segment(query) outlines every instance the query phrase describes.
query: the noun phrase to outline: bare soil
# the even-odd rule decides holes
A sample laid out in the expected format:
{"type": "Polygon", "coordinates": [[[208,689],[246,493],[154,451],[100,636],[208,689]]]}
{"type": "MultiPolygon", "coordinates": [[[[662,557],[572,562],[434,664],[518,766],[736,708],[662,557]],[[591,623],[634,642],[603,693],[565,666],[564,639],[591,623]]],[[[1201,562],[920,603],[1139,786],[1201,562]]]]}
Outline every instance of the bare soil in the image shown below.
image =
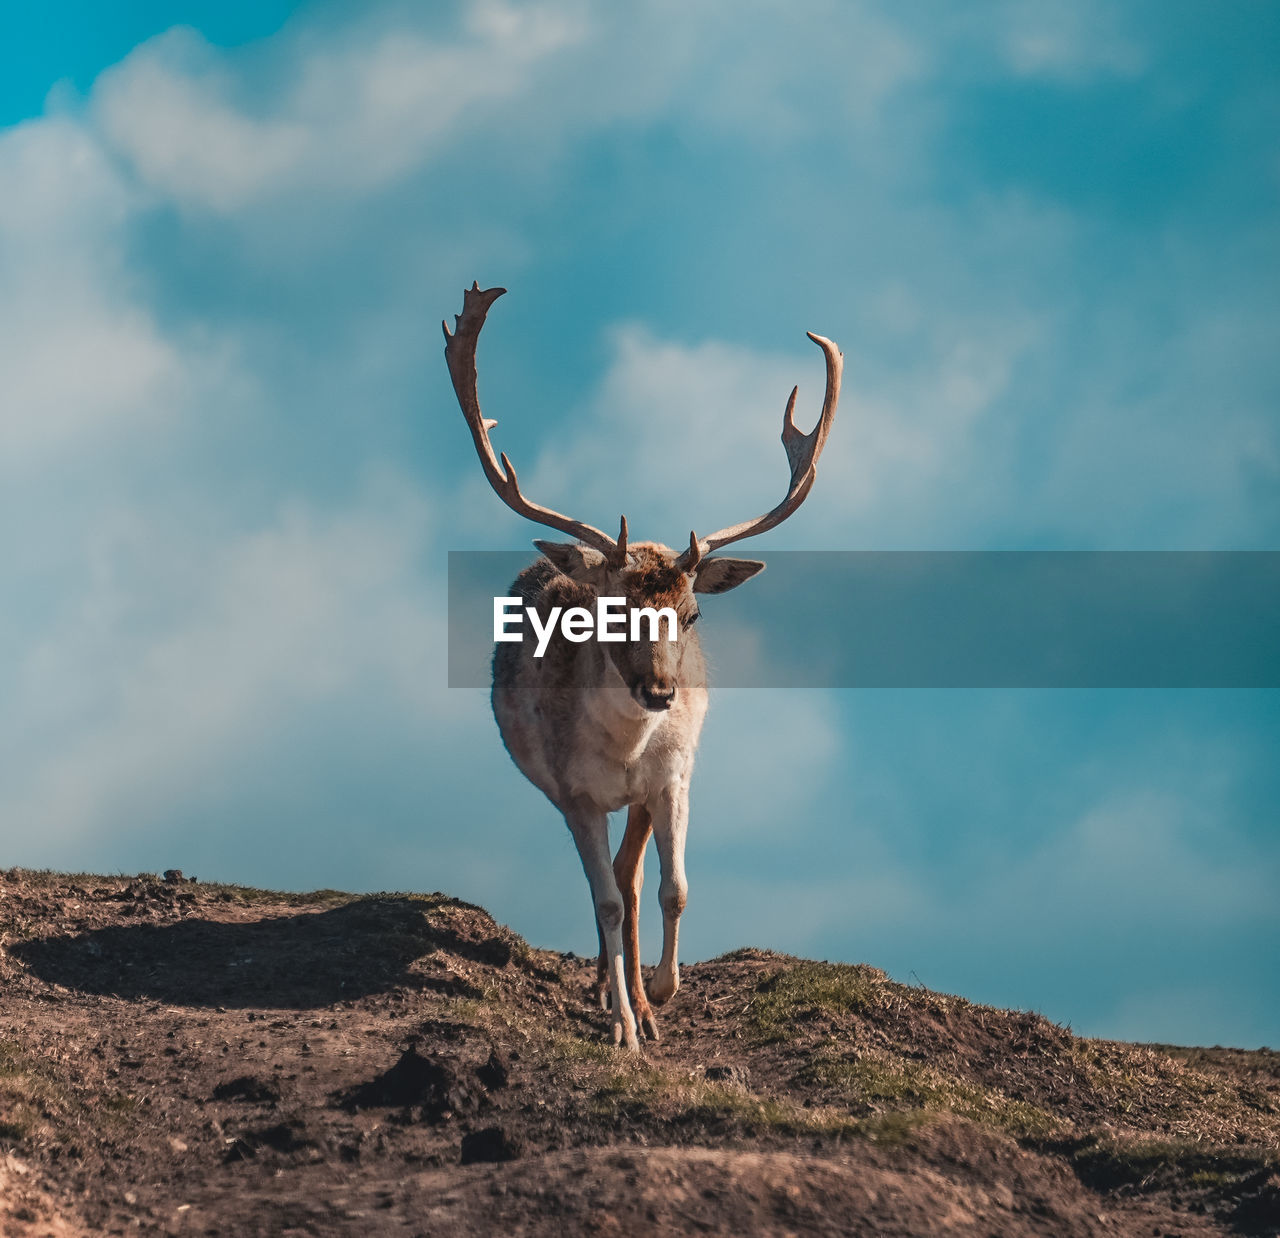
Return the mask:
{"type": "Polygon", "coordinates": [[[685,968],[680,993],[659,1015],[663,1038],[634,1060],[608,1045],[608,1020],[588,1000],[595,961],[534,949],[478,908],[441,895],[282,894],[154,877],[73,876],[0,871],[0,1235],[344,1235],[565,1234],[1149,1235],[1280,1234],[1280,1053],[1133,1045],[1082,1039],[1034,1014],[1000,1010],[890,980],[874,967],[821,964],[751,949],[685,968]]]}

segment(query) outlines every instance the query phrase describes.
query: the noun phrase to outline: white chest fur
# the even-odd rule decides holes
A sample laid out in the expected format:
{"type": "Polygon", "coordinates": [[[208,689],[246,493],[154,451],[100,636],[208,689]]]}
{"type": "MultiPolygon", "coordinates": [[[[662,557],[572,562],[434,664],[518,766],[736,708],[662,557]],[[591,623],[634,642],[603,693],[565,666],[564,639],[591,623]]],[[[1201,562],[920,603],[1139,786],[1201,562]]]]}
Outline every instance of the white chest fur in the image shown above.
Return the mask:
{"type": "Polygon", "coordinates": [[[702,700],[684,700],[668,712],[651,712],[637,704],[618,675],[606,675],[604,683],[582,692],[571,761],[565,775],[571,794],[588,798],[604,811],[614,811],[630,803],[641,802],[687,775],[701,726],[702,700]]]}

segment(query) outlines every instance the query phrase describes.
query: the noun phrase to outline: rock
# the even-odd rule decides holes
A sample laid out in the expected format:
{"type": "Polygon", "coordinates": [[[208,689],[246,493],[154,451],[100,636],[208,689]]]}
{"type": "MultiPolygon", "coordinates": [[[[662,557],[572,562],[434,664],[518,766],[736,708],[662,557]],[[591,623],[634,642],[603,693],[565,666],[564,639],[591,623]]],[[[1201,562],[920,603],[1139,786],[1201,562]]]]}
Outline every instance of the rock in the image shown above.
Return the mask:
{"type": "Polygon", "coordinates": [[[501,1162],[510,1161],[518,1158],[521,1152],[520,1144],[511,1137],[499,1126],[493,1126],[466,1134],[461,1143],[461,1164],[501,1162]]]}
{"type": "Polygon", "coordinates": [[[175,869],[168,869],[163,872],[163,881],[170,885],[183,883],[185,879],[181,870],[175,869]]]}
{"type": "Polygon", "coordinates": [[[749,1072],[746,1067],[735,1064],[719,1064],[710,1066],[705,1069],[705,1077],[708,1081],[712,1081],[738,1085],[745,1088],[749,1085],[749,1072]]]}
{"type": "Polygon", "coordinates": [[[281,1153],[292,1153],[316,1146],[315,1142],[306,1136],[303,1123],[295,1119],[257,1130],[249,1131],[236,1138],[229,1140],[223,1159],[229,1163],[246,1160],[256,1157],[261,1149],[266,1148],[281,1153]]]}
{"type": "Polygon", "coordinates": [[[222,1101],[237,1100],[253,1103],[265,1103],[276,1104],[281,1098],[281,1092],[274,1082],[257,1078],[249,1075],[243,1075],[223,1082],[214,1087],[212,1094],[213,1099],[222,1101]]]}
{"type": "Polygon", "coordinates": [[[1273,1233],[1280,1229],[1280,1172],[1265,1173],[1252,1175],[1243,1185],[1247,1191],[1235,1209],[1233,1218],[1236,1228],[1247,1233],[1273,1233]]]}
{"type": "Polygon", "coordinates": [[[304,1147],[312,1146],[312,1142],[301,1135],[302,1124],[295,1121],[276,1124],[253,1133],[250,1138],[260,1146],[265,1146],[281,1152],[294,1151],[304,1147]]]}
{"type": "Polygon", "coordinates": [[[476,1074],[482,1084],[491,1091],[508,1086],[510,1072],[508,1064],[497,1048],[493,1047],[487,1061],[476,1070],[476,1074]]]}
{"type": "Polygon", "coordinates": [[[355,1108],[378,1107],[413,1108],[421,1105],[423,1118],[432,1122],[441,1120],[451,1113],[463,1112],[476,1108],[479,1097],[459,1079],[449,1065],[437,1059],[419,1056],[415,1045],[410,1045],[390,1069],[357,1088],[347,1096],[347,1103],[355,1108]]]}

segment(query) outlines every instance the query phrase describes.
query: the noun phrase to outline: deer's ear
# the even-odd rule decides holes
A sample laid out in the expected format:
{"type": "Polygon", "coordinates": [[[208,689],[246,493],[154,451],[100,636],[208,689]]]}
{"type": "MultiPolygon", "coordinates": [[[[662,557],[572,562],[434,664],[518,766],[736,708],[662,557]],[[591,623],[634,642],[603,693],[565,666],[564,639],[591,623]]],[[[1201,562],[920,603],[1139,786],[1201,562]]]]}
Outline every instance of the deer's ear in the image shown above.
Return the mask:
{"type": "Polygon", "coordinates": [[[713,557],[703,559],[697,568],[694,576],[693,589],[695,593],[717,594],[730,590],[745,582],[765,568],[765,563],[758,561],[730,558],[713,557]]]}
{"type": "Polygon", "coordinates": [[[594,586],[602,583],[607,570],[605,557],[599,550],[576,543],[561,543],[535,539],[534,546],[556,566],[558,570],[578,583],[594,586]]]}

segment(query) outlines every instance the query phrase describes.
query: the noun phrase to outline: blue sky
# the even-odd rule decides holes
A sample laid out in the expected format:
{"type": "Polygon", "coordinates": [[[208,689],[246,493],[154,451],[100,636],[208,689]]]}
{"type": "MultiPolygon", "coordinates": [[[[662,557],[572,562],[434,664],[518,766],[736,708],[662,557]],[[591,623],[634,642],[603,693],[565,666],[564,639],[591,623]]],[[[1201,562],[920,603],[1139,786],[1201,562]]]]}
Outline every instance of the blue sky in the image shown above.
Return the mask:
{"type": "MultiPolygon", "coordinates": [[[[807,506],[760,549],[1276,549],[1279,520],[1280,11],[1269,5],[998,3],[962,7],[876,4],[544,4],[182,5],[157,3],[32,7],[0,56],[0,560],[6,567],[0,635],[0,814],[6,862],[79,869],[184,871],[273,886],[443,889],[481,903],[536,942],[587,952],[595,942],[586,887],[564,826],[507,762],[481,692],[446,689],[444,586],[447,550],[524,547],[537,531],[504,510],[482,482],[446,377],[438,328],[471,280],[508,286],[481,346],[482,399],[532,495],[604,526],[625,506],[635,534],[670,541],[768,507],[784,483],[777,419],[792,383],[814,416],[823,372],[805,329],[835,337],[846,352],[846,396],[807,506]]],[[[821,957],[864,960],[978,1000],[1033,1007],[1088,1034],[1253,1045],[1280,1042],[1278,712],[1274,692],[741,691],[714,700],[695,779],[685,944],[691,958],[750,943],[821,957]]]]}

